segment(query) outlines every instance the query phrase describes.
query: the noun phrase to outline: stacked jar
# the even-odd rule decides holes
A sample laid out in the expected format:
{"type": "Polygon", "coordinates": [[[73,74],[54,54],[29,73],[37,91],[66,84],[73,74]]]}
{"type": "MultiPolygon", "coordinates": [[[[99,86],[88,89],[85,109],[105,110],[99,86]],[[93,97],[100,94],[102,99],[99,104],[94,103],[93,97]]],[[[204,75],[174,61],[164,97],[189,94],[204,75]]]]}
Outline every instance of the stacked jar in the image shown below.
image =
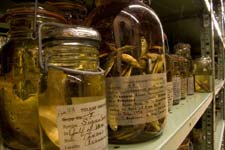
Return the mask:
{"type": "Polygon", "coordinates": [[[36,29],[40,23],[47,22],[55,22],[64,23],[65,21],[64,17],[56,10],[46,5],[38,5],[37,10],[36,23],[34,17],[34,3],[23,3],[16,6],[16,7],[7,11],[6,21],[10,24],[9,35],[9,40],[3,47],[1,53],[1,65],[2,63],[0,82],[0,89],[1,93],[0,104],[1,127],[4,146],[8,148],[21,150],[28,149],[40,149],[40,137],[39,133],[38,110],[38,93],[40,77],[40,72],[38,64],[38,43],[35,37],[36,33],[36,29]]]}
{"type": "Polygon", "coordinates": [[[100,64],[105,69],[106,81],[108,112],[109,140],[110,143],[134,143],[148,140],[161,134],[164,128],[166,122],[168,110],[167,106],[166,89],[165,53],[164,46],[163,31],[161,23],[153,10],[138,0],[130,1],[126,0],[124,1],[107,1],[105,5],[102,4],[91,12],[85,21],[89,25],[93,26],[100,32],[103,37],[101,52],[100,56],[101,60],[100,64]]]}

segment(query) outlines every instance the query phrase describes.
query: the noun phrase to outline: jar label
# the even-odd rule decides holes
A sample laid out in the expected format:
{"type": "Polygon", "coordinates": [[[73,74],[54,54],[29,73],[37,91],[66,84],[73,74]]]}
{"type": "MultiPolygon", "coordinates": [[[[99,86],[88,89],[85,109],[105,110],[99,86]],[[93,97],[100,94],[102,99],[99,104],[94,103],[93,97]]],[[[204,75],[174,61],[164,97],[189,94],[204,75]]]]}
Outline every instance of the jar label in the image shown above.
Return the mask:
{"type": "Polygon", "coordinates": [[[186,98],[187,94],[187,78],[182,78],[181,81],[181,98],[186,98]]]}
{"type": "Polygon", "coordinates": [[[174,102],[176,100],[180,100],[181,98],[181,78],[179,77],[174,77],[173,80],[173,86],[174,96],[173,94],[174,102]]]}
{"type": "Polygon", "coordinates": [[[106,101],[105,99],[97,101],[81,104],[62,106],[58,106],[56,107],[57,115],[57,125],[59,133],[60,149],[61,150],[78,150],[82,149],[89,150],[107,150],[108,148],[107,128],[106,107],[106,101]]]}
{"type": "Polygon", "coordinates": [[[194,94],[194,81],[193,76],[189,77],[188,78],[188,95],[190,95],[194,94]]]}
{"type": "Polygon", "coordinates": [[[171,81],[172,82],[167,82],[167,93],[168,105],[168,109],[171,110],[173,103],[173,82],[171,81]]]}
{"type": "Polygon", "coordinates": [[[164,118],[167,114],[168,110],[167,108],[168,104],[166,96],[166,76],[165,72],[160,74],[142,75],[133,76],[129,77],[117,77],[107,78],[106,82],[107,90],[107,97],[108,113],[109,123],[113,123],[113,125],[132,125],[148,123],[154,121],[164,118]]]}

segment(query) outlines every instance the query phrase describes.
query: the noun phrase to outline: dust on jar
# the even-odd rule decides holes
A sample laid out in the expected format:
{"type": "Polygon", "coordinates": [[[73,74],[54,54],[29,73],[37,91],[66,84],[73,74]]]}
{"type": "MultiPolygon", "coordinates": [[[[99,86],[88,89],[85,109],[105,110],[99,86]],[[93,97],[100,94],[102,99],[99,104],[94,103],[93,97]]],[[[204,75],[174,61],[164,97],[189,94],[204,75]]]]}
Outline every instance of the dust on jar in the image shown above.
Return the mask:
{"type": "Polygon", "coordinates": [[[48,37],[43,39],[43,58],[42,71],[42,75],[40,84],[39,99],[39,111],[40,125],[42,133],[42,148],[48,150],[71,149],[93,149],[106,150],[108,146],[107,114],[106,105],[105,82],[104,72],[99,67],[99,51],[98,51],[101,38],[98,32],[93,29],[79,26],[68,26],[56,24],[52,28],[48,33],[48,37]]]}
{"type": "Polygon", "coordinates": [[[38,58],[37,39],[35,39],[35,28],[37,28],[38,24],[44,22],[65,22],[64,17],[57,11],[46,5],[38,5],[36,21],[37,21],[37,26],[35,26],[34,17],[34,3],[22,3],[8,10],[6,16],[6,20],[10,25],[8,42],[3,47],[1,53],[1,66],[2,64],[0,80],[0,105],[1,127],[4,147],[21,150],[28,149],[40,149],[40,141],[38,117],[37,101],[39,78],[40,80],[40,73],[38,63],[38,58]]]}
{"type": "Polygon", "coordinates": [[[166,123],[168,108],[166,93],[166,81],[165,58],[163,32],[162,26],[159,19],[153,10],[141,2],[137,1],[132,1],[128,6],[123,8],[113,19],[113,24],[109,25],[113,28],[113,39],[104,43],[109,49],[109,51],[104,52],[101,58],[101,64],[105,70],[106,80],[107,103],[108,113],[109,139],[109,143],[133,143],[146,141],[160,135],[162,133],[166,123]]]}
{"type": "Polygon", "coordinates": [[[212,92],[212,62],[211,58],[207,55],[199,58],[194,61],[194,78],[195,88],[195,92],[212,92]]]}

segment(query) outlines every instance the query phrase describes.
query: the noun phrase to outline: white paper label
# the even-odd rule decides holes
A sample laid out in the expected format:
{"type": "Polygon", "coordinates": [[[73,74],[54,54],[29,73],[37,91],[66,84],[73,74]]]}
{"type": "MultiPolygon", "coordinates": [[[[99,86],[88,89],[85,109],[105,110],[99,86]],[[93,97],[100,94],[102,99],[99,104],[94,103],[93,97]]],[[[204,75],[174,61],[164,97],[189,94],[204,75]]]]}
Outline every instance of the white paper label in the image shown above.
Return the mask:
{"type": "Polygon", "coordinates": [[[173,82],[167,82],[167,92],[168,106],[169,110],[171,110],[173,103],[173,82]]]}
{"type": "Polygon", "coordinates": [[[173,90],[174,96],[173,94],[174,101],[177,101],[181,99],[181,78],[179,77],[174,77],[173,80],[173,90]]]}
{"type": "Polygon", "coordinates": [[[158,120],[166,116],[168,110],[167,107],[168,104],[166,96],[166,73],[161,73],[163,74],[141,75],[134,76],[128,77],[119,77],[107,78],[106,87],[107,85],[107,99],[108,109],[111,114],[118,114],[118,125],[131,125],[142,124],[158,120]]]}
{"type": "Polygon", "coordinates": [[[60,146],[60,150],[107,150],[108,148],[107,129],[106,106],[106,99],[98,101],[92,102],[82,104],[58,106],[56,107],[57,113],[57,125],[59,133],[60,146]]]}
{"type": "Polygon", "coordinates": [[[188,88],[188,95],[190,95],[194,94],[194,82],[193,75],[192,77],[188,77],[188,86],[187,84],[188,88]]]}

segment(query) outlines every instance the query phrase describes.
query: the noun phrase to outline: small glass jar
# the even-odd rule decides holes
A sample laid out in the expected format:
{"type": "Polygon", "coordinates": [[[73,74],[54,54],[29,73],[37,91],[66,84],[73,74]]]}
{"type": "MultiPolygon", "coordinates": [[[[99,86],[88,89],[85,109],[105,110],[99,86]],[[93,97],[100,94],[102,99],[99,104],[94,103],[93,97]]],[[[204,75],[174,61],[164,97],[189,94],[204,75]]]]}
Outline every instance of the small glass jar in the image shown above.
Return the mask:
{"type": "Polygon", "coordinates": [[[181,99],[181,80],[180,65],[179,58],[178,56],[173,54],[172,56],[171,54],[171,56],[173,63],[173,70],[172,75],[173,79],[172,77],[173,87],[173,105],[175,105],[179,104],[179,103],[181,99]]]}
{"type": "Polygon", "coordinates": [[[179,65],[179,69],[181,78],[181,99],[185,99],[187,96],[187,78],[188,62],[186,58],[181,56],[178,56],[179,65]]]}
{"type": "Polygon", "coordinates": [[[195,92],[212,92],[212,61],[210,57],[208,56],[203,56],[195,60],[194,65],[194,76],[195,88],[195,92]]]}
{"type": "MultiPolygon", "coordinates": [[[[40,144],[39,125],[38,118],[37,99],[40,74],[38,63],[38,55],[37,40],[33,36],[35,32],[34,25],[34,3],[23,3],[7,11],[6,21],[10,24],[9,35],[9,40],[3,47],[1,53],[1,64],[2,64],[0,80],[0,89],[1,93],[0,104],[1,127],[4,146],[11,149],[23,150],[28,149],[40,149],[40,144]]],[[[65,20],[61,14],[50,7],[45,5],[38,5],[37,13],[38,13],[36,20],[37,24],[45,22],[65,22],[65,20]]]]}
{"type": "Polygon", "coordinates": [[[173,98],[173,72],[174,66],[172,58],[169,54],[166,54],[166,66],[167,82],[167,93],[168,107],[168,111],[171,112],[172,112],[173,98]]]}
{"type": "Polygon", "coordinates": [[[191,45],[186,43],[179,43],[174,46],[175,52],[178,55],[182,56],[186,58],[188,62],[187,63],[187,67],[186,65],[187,69],[187,94],[189,95],[193,95],[194,93],[194,83],[193,66],[193,61],[191,55],[191,45]]]}
{"type": "Polygon", "coordinates": [[[81,1],[74,2],[76,1],[68,1],[70,0],[65,1],[61,0],[57,1],[49,1],[51,0],[47,1],[47,4],[51,5],[57,8],[63,12],[64,12],[64,16],[67,20],[68,25],[69,24],[80,25],[84,19],[87,15],[87,11],[88,11],[85,5],[81,3],[79,2],[81,1]]]}
{"type": "MultiPolygon", "coordinates": [[[[90,28],[75,26],[68,26],[57,24],[48,33],[48,37],[43,39],[43,59],[39,60],[47,60],[42,64],[43,70],[40,84],[39,101],[39,112],[40,126],[42,133],[41,137],[42,139],[42,150],[77,149],[87,149],[91,150],[93,149],[106,150],[108,146],[108,139],[106,102],[105,85],[105,79],[104,72],[99,70],[99,54],[98,50],[100,42],[100,36],[98,32],[90,28]]],[[[38,52],[41,54],[42,51],[38,52]]]]}

